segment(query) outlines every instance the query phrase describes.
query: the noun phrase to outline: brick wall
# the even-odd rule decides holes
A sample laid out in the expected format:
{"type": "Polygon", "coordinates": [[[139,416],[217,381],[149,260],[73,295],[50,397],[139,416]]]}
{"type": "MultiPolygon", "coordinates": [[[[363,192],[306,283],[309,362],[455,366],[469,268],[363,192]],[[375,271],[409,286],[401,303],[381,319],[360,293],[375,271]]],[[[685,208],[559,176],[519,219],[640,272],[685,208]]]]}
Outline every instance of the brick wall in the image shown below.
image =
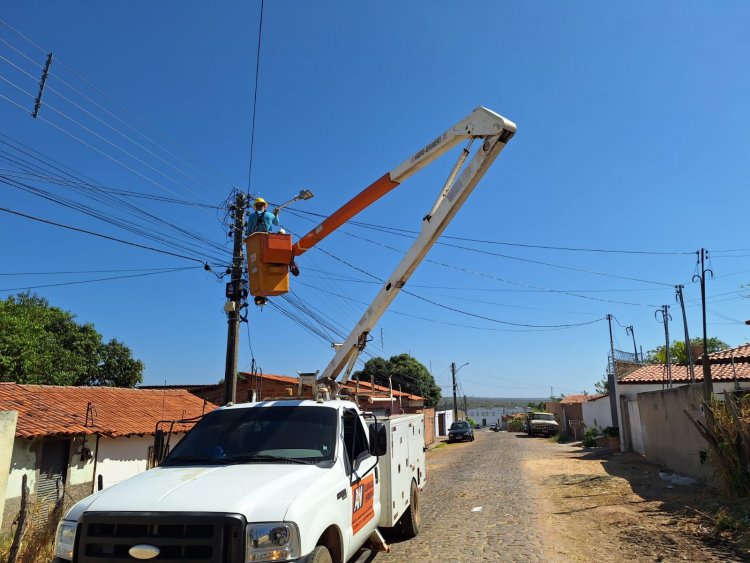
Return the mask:
{"type": "Polygon", "coordinates": [[[421,410],[424,415],[425,419],[425,431],[424,435],[425,441],[425,445],[428,446],[432,444],[435,440],[436,435],[435,428],[435,409],[431,408],[421,410]]]}

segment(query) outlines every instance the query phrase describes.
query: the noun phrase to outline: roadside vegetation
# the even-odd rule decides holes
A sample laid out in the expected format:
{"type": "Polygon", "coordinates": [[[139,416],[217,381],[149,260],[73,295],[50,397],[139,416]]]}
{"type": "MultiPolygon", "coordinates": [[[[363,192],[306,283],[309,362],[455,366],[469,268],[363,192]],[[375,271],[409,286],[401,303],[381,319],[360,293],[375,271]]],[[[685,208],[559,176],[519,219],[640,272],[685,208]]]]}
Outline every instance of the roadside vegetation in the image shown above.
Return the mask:
{"type": "Polygon", "coordinates": [[[750,497],[750,395],[739,397],[727,393],[722,401],[714,397],[706,407],[708,412],[706,422],[697,419],[685,412],[709,444],[708,460],[714,469],[718,487],[729,497],[746,499],[750,497]]]}

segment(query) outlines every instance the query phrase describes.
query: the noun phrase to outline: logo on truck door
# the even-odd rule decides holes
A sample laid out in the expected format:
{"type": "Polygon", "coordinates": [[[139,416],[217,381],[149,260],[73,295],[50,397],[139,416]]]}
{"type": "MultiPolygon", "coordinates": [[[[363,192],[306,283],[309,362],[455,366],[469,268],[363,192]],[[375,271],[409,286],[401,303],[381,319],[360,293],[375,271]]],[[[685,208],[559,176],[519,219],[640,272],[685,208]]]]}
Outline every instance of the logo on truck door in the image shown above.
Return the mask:
{"type": "Polygon", "coordinates": [[[374,477],[372,474],[352,486],[352,531],[354,535],[367,524],[374,516],[374,510],[373,506],[374,500],[374,477]]]}

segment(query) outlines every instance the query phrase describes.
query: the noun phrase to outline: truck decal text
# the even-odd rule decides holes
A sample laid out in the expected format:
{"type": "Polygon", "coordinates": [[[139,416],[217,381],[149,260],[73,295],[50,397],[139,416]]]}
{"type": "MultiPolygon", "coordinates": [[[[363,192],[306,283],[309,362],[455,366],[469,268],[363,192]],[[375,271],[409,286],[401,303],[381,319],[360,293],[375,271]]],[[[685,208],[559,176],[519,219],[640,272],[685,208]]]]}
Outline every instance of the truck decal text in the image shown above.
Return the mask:
{"type": "Polygon", "coordinates": [[[374,516],[374,510],[373,506],[374,496],[374,477],[372,474],[352,486],[352,533],[355,534],[367,524],[374,516]]]}

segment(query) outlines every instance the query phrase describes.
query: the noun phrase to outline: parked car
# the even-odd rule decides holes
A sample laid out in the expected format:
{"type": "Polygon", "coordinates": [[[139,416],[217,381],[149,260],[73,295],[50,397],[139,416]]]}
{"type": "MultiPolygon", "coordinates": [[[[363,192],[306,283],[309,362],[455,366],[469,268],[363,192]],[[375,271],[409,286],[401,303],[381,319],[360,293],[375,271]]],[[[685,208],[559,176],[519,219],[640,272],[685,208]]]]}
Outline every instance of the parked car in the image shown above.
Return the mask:
{"type": "Polygon", "coordinates": [[[500,431],[500,427],[498,424],[494,424],[490,426],[490,430],[494,432],[496,432],[500,431]]]}
{"type": "Polygon", "coordinates": [[[473,429],[467,421],[458,421],[452,423],[448,433],[448,442],[457,441],[474,441],[474,434],[473,429]]]}

